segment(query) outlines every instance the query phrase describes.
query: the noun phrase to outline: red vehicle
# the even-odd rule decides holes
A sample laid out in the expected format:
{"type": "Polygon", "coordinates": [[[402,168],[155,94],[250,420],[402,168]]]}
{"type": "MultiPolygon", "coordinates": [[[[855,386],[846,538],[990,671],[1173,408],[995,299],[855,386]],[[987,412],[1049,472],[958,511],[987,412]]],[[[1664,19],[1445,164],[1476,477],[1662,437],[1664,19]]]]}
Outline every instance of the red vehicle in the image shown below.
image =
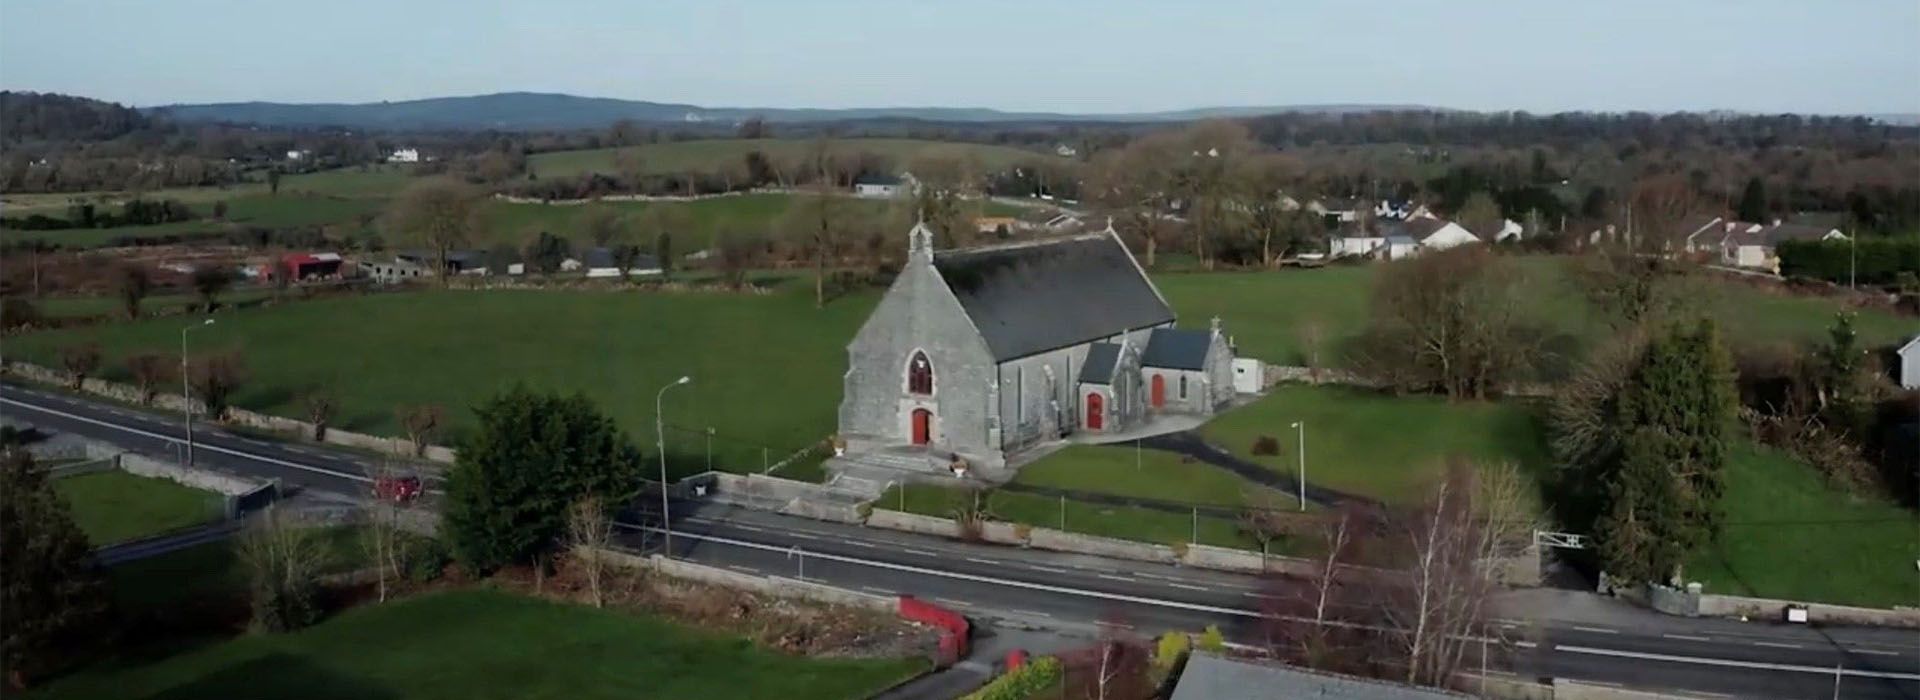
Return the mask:
{"type": "Polygon", "coordinates": [[[378,498],[402,504],[410,503],[418,498],[424,489],[422,481],[417,475],[401,475],[377,477],[373,486],[374,495],[378,498]]]}

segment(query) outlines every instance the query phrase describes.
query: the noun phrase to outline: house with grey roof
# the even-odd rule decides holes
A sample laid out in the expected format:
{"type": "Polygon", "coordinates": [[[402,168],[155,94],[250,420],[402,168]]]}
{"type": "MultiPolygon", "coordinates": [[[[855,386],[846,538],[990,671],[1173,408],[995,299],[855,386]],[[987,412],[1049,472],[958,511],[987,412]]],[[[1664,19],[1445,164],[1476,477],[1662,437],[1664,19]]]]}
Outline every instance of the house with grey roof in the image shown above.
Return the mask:
{"type": "Polygon", "coordinates": [[[1293,700],[1301,698],[1323,698],[1329,700],[1449,700],[1471,696],[1443,690],[1320,672],[1273,662],[1232,658],[1204,652],[1195,652],[1189,658],[1171,694],[1171,700],[1293,700]]]}
{"type": "Polygon", "coordinates": [[[978,466],[1004,467],[1008,455],[1081,431],[1112,432],[1134,429],[1162,412],[1210,415],[1233,398],[1231,343],[1218,322],[1205,330],[1176,330],[1174,311],[1110,226],[1099,232],[962,249],[934,250],[931,230],[917,224],[909,234],[909,259],[881,301],[850,343],[839,420],[840,437],[850,453],[907,447],[960,455],[978,466]]]}

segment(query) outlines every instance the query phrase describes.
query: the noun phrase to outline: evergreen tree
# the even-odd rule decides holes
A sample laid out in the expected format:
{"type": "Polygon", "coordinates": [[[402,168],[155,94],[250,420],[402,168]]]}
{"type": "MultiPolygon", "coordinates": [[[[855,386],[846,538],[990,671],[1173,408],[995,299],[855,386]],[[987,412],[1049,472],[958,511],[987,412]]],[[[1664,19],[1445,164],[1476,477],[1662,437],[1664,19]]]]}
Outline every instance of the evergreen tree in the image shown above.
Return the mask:
{"type": "Polygon", "coordinates": [[[1717,536],[1721,522],[1720,505],[1736,407],[1733,363],[1712,322],[1703,320],[1691,330],[1677,326],[1651,342],[1619,394],[1611,421],[1617,434],[1624,436],[1621,452],[1608,464],[1601,465],[1604,502],[1596,532],[1606,570],[1629,580],[1658,581],[1677,575],[1690,552],[1717,536]]]}
{"type": "Polygon", "coordinates": [[[1861,430],[1866,422],[1866,410],[1861,390],[1862,353],[1854,326],[1855,314],[1848,312],[1838,312],[1829,333],[1828,342],[1818,348],[1815,354],[1818,362],[1819,381],[1820,417],[1828,427],[1843,433],[1849,433],[1861,430]]]}
{"type": "Polygon", "coordinates": [[[639,489],[641,454],[607,416],[582,395],[537,394],[518,386],[475,408],[480,427],[461,447],[446,482],[447,501],[444,522],[457,558],[471,571],[484,572],[529,559],[548,550],[564,532],[567,506],[590,494],[613,507],[626,503],[639,489]]]}
{"type": "Polygon", "coordinates": [[[1737,216],[1744,221],[1758,223],[1767,221],[1769,216],[1767,199],[1764,184],[1759,177],[1754,177],[1749,180],[1744,189],[1737,208],[1737,216]]]}
{"type": "Polygon", "coordinates": [[[0,461],[0,556],[1,620],[0,667],[10,684],[19,685],[59,664],[62,654],[98,631],[97,623],[107,610],[104,579],[92,560],[91,547],[46,476],[24,450],[10,449],[0,461]]]}

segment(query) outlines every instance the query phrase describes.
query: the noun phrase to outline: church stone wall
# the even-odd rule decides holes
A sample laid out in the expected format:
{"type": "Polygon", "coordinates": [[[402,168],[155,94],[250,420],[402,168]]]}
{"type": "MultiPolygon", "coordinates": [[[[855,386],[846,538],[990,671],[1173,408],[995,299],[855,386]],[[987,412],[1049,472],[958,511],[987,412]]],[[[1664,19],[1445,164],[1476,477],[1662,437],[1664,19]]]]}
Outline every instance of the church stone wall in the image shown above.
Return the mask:
{"type": "Polygon", "coordinates": [[[866,440],[882,444],[910,444],[913,412],[917,407],[932,410],[932,447],[972,455],[984,455],[996,444],[989,429],[995,379],[994,366],[986,347],[954,296],[930,265],[930,259],[916,253],[849,346],[849,364],[840,412],[840,432],[852,442],[866,440]],[[906,384],[907,364],[915,351],[925,351],[933,367],[934,391],[931,397],[909,395],[906,384]]]}

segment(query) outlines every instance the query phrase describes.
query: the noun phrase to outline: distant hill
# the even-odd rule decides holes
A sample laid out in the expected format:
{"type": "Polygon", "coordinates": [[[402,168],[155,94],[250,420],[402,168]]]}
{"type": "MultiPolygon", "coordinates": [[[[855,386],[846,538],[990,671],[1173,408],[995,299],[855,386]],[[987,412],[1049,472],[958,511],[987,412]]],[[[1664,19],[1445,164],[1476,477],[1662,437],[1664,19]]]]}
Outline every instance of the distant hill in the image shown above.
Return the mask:
{"type": "Polygon", "coordinates": [[[544,93],[515,92],[473,96],[356,104],[325,103],[305,104],[254,102],[167,105],[142,109],[149,113],[162,112],[175,121],[244,123],[268,126],[327,126],[366,129],[495,129],[508,130],[602,128],[622,119],[646,123],[735,123],[756,116],[775,123],[791,123],[888,119],[908,119],[943,122],[1153,122],[1251,116],[1292,112],[1337,113],[1435,108],[1406,105],[1326,105],[1215,107],[1148,113],[1086,114],[1011,112],[980,108],[902,107],[836,109],[726,108],[544,93]]]}

